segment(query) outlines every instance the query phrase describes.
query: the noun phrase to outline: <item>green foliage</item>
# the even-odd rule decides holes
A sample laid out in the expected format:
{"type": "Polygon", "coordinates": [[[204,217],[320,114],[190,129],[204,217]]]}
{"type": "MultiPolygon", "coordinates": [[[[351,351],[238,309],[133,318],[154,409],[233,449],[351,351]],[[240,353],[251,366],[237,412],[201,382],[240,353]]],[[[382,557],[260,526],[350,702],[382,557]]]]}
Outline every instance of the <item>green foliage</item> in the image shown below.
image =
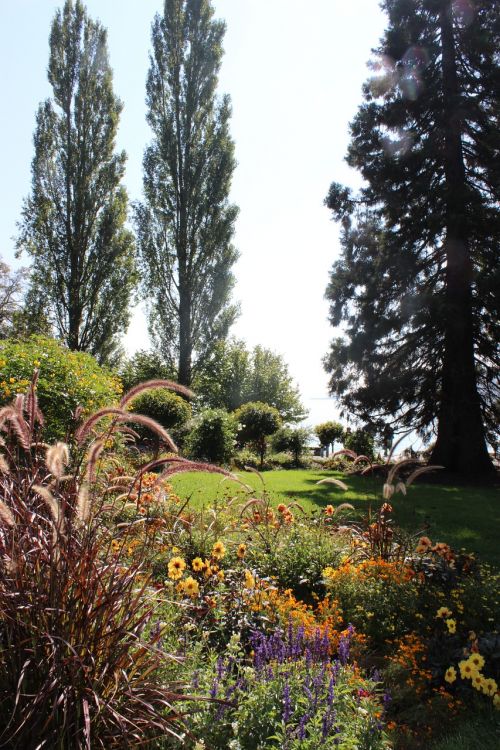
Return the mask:
{"type": "Polygon", "coordinates": [[[259,453],[261,466],[262,466],[266,449],[266,438],[275,433],[281,425],[281,419],[279,413],[275,408],[264,403],[258,402],[250,402],[240,407],[234,414],[236,420],[239,424],[238,435],[238,442],[242,445],[250,444],[255,445],[259,453]]]}
{"type": "Polygon", "coordinates": [[[293,456],[296,467],[300,464],[300,460],[306,449],[311,435],[310,429],[306,428],[294,428],[286,426],[280,428],[272,437],[271,444],[274,451],[281,452],[289,451],[293,456]]]}
{"type": "Polygon", "coordinates": [[[69,351],[61,342],[41,336],[33,336],[24,341],[7,340],[0,343],[0,403],[5,404],[10,402],[17,393],[25,393],[31,380],[34,369],[40,369],[37,390],[40,405],[45,417],[44,435],[47,440],[64,438],[68,431],[74,427],[74,411],[79,406],[83,408],[83,414],[88,414],[103,406],[116,402],[122,390],[121,384],[117,377],[97,363],[90,354],[69,351]]]}
{"type": "MultiPolygon", "coordinates": [[[[138,395],[130,404],[130,410],[153,419],[168,430],[181,427],[186,424],[191,417],[192,412],[190,404],[183,398],[179,395],[165,388],[156,388],[156,389],[144,392],[138,395]]],[[[140,425],[133,427],[142,438],[147,437],[151,437],[151,431],[140,425]]]]}
{"type": "Polygon", "coordinates": [[[243,404],[253,401],[261,401],[277,408],[284,422],[299,422],[306,414],[304,407],[300,400],[300,395],[288,372],[288,368],[281,355],[259,346],[249,351],[244,342],[234,339],[216,343],[212,354],[201,369],[194,384],[194,389],[204,403],[214,408],[224,408],[231,412],[243,404]]]}
{"type": "Polygon", "coordinates": [[[124,361],[119,369],[119,374],[124,386],[124,390],[127,391],[133,387],[148,380],[161,379],[173,380],[173,376],[172,372],[165,363],[160,354],[151,350],[140,350],[124,361]]]}
{"type": "Polygon", "coordinates": [[[344,409],[364,422],[383,420],[395,428],[417,428],[427,436],[437,427],[437,440],[431,462],[458,472],[479,475],[493,470],[485,446],[485,433],[494,445],[498,431],[498,415],[494,412],[499,390],[499,326],[498,301],[499,275],[497,251],[500,234],[498,151],[500,140],[499,116],[494,93],[500,70],[497,52],[500,42],[498,17],[493,0],[478,0],[468,14],[459,9],[447,13],[442,4],[426,0],[388,0],[381,4],[388,16],[388,25],[372,65],[374,76],[364,85],[364,101],[352,123],[347,163],[359,172],[365,183],[358,195],[334,182],[325,201],[341,225],[342,254],[332,268],[327,292],[332,326],[342,328],[342,336],[334,339],[324,364],[331,376],[330,391],[341,399],[344,409]]]}
{"type": "Polygon", "coordinates": [[[214,344],[225,337],[238,312],[236,307],[229,302],[234,280],[231,269],[238,255],[231,243],[238,209],[228,201],[232,175],[235,167],[234,145],[229,133],[230,103],[228,96],[216,99],[217,80],[223,52],[224,23],[213,19],[213,10],[210,0],[166,0],[163,16],[157,15],[152,26],[152,51],[147,82],[147,120],[153,131],[153,141],[144,154],[144,183],[145,203],[136,205],[136,224],[144,271],[144,290],[148,300],[150,331],[168,365],[176,374],[176,380],[185,385],[191,385],[194,372],[209,355],[214,344]]]}
{"type": "Polygon", "coordinates": [[[30,280],[33,300],[44,299],[45,308],[60,337],[70,349],[90,352],[102,362],[114,363],[120,335],[126,331],[129,319],[131,294],[137,280],[133,234],[125,227],[127,216],[127,193],[120,183],[124,175],[126,155],[113,153],[122,104],[113,93],[111,68],[108,61],[106,31],[99,23],[91,20],[80,0],[74,3],[67,0],[62,11],[56,13],[51,29],[48,76],[54,97],[39,105],[34,139],[35,153],[32,165],[32,191],[23,208],[18,249],[27,251],[33,259],[30,280]]]}
{"type": "Polygon", "coordinates": [[[322,447],[329,449],[331,445],[333,450],[335,441],[340,441],[343,439],[345,431],[343,427],[340,423],[332,421],[326,422],[318,425],[314,428],[314,432],[318,438],[322,447]]]}
{"type": "Polygon", "coordinates": [[[371,433],[364,429],[357,429],[353,431],[346,430],[344,434],[344,447],[355,452],[357,455],[366,455],[369,459],[374,459],[374,439],[371,433]]]}
{"type": "Polygon", "coordinates": [[[233,416],[221,409],[206,409],[197,416],[191,430],[186,439],[185,446],[185,452],[192,458],[218,464],[224,464],[229,462],[234,453],[237,425],[233,416]]]}

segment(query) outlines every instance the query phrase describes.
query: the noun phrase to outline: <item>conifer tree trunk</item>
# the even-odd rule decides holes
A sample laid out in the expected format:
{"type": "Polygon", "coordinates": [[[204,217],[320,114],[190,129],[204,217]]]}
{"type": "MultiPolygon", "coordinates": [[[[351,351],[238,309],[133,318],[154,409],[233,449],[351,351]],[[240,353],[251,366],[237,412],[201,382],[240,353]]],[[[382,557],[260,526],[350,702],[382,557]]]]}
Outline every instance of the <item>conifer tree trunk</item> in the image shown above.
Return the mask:
{"type": "Polygon", "coordinates": [[[445,254],[446,258],[445,333],[441,402],[438,420],[438,435],[430,463],[446,466],[450,470],[468,474],[492,471],[493,467],[487,451],[476,380],[474,360],[474,341],[472,303],[472,286],[473,268],[469,248],[467,190],[462,143],[460,93],[458,84],[451,10],[448,2],[443,2],[440,14],[440,24],[442,55],[442,80],[445,190],[446,200],[445,254]]]}

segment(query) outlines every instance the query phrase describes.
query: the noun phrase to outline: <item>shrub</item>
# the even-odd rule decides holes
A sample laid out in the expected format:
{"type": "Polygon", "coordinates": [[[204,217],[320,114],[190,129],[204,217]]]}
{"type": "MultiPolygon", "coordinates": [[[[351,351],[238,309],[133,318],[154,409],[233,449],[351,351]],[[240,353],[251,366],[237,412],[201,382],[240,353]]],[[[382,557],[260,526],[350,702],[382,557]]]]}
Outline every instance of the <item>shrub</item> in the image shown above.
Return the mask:
{"type": "Polygon", "coordinates": [[[15,394],[27,392],[34,370],[39,369],[37,391],[40,407],[45,417],[44,438],[49,441],[64,438],[74,426],[74,414],[77,407],[82,407],[83,415],[91,413],[100,407],[117,401],[122,388],[119,379],[97,363],[90,354],[70,351],[60,342],[46,337],[35,335],[24,341],[7,340],[0,343],[0,405],[9,403],[15,394]]]}
{"type": "Polygon", "coordinates": [[[374,438],[370,433],[362,429],[358,429],[354,431],[347,430],[344,434],[344,447],[354,452],[359,455],[364,455],[371,459],[373,459],[375,455],[374,450],[374,438]]]}
{"type": "Polygon", "coordinates": [[[128,390],[143,382],[160,378],[165,379],[172,379],[173,375],[172,371],[157,352],[144,350],[139,350],[124,362],[119,372],[124,388],[128,390]]]}
{"type": "MultiPolygon", "coordinates": [[[[179,428],[186,424],[191,417],[192,410],[190,404],[183,398],[165,388],[158,388],[153,390],[144,392],[134,398],[130,405],[131,410],[138,413],[151,418],[168,430],[179,428]]],[[[141,439],[150,436],[151,432],[142,426],[136,426],[135,430],[140,436],[141,439]]]]}
{"type": "Polygon", "coordinates": [[[288,451],[293,455],[295,466],[299,466],[301,457],[304,453],[308,444],[309,439],[311,435],[311,431],[307,428],[295,428],[284,426],[277,430],[272,436],[271,443],[273,450],[279,452],[288,451]]]}
{"type": "Polygon", "coordinates": [[[196,419],[185,443],[185,451],[191,458],[217,464],[228,463],[233,455],[235,450],[236,422],[232,415],[221,409],[208,409],[201,412],[196,419]]]}
{"type": "Polygon", "coordinates": [[[260,465],[262,468],[267,445],[266,438],[275,433],[281,425],[281,419],[278,411],[273,407],[261,402],[250,402],[240,407],[234,414],[236,419],[239,424],[238,435],[238,440],[241,445],[255,445],[260,457],[260,465]]]}
{"type": "Polygon", "coordinates": [[[343,439],[345,432],[343,427],[340,423],[332,421],[326,422],[318,425],[314,428],[314,432],[318,438],[322,447],[329,451],[330,446],[334,447],[335,440],[340,441],[343,439]]]}

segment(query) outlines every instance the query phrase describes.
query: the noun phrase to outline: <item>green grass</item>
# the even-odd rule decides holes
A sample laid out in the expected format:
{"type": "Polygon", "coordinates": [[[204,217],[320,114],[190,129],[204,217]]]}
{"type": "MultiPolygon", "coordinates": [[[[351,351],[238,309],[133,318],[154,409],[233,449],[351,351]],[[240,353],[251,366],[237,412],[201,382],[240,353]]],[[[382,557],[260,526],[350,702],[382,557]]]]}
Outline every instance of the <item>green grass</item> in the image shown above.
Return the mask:
{"type": "MultiPolygon", "coordinates": [[[[447,486],[421,483],[409,487],[407,497],[397,493],[391,501],[395,511],[395,521],[401,526],[415,533],[422,530],[434,541],[445,541],[457,550],[463,548],[478,555],[482,560],[500,566],[500,548],[498,544],[498,531],[500,527],[500,496],[497,488],[447,486]]],[[[266,490],[270,495],[274,504],[295,500],[306,510],[320,509],[329,504],[337,505],[343,502],[350,502],[357,510],[366,511],[371,506],[375,510],[381,502],[383,480],[354,476],[346,477],[336,472],[309,470],[266,471],[263,475],[266,490]],[[341,478],[350,489],[345,492],[331,484],[317,485],[318,481],[327,477],[341,478]]],[[[188,498],[195,507],[212,504],[218,499],[224,502],[235,495],[245,496],[245,491],[237,484],[228,480],[221,482],[221,475],[207,474],[183,474],[173,479],[175,490],[182,498],[188,498]]],[[[258,475],[248,472],[238,472],[240,479],[254,488],[257,497],[261,496],[263,487],[258,475]]]]}
{"type": "Polygon", "coordinates": [[[500,726],[498,722],[498,718],[485,718],[472,719],[468,722],[461,723],[455,732],[442,739],[432,746],[432,750],[497,750],[500,746],[500,726]]]}

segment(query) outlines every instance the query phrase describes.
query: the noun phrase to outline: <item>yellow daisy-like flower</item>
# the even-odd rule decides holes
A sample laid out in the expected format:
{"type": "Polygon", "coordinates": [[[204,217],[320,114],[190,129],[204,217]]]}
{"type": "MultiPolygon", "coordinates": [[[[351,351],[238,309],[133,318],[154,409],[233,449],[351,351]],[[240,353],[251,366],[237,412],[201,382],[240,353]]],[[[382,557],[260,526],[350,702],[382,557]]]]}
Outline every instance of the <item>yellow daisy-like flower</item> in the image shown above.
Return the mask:
{"type": "Polygon", "coordinates": [[[479,670],[483,668],[485,661],[484,657],[479,653],[472,653],[468,660],[471,663],[479,670]]]}
{"type": "Polygon", "coordinates": [[[197,557],[192,560],[191,566],[193,570],[193,571],[198,572],[202,571],[204,567],[204,565],[203,560],[199,557],[197,557]]]}
{"type": "Polygon", "coordinates": [[[456,633],[456,621],[452,619],[446,619],[446,623],[448,630],[449,633],[452,634],[456,633]]]}
{"type": "Polygon", "coordinates": [[[444,677],[445,681],[451,684],[451,683],[455,682],[457,678],[457,674],[456,669],[452,666],[446,670],[444,677]]]}
{"type": "Polygon", "coordinates": [[[181,578],[186,567],[185,561],[180,557],[173,557],[168,564],[168,575],[170,579],[174,580],[178,580],[181,578]]]}
{"type": "Polygon", "coordinates": [[[219,570],[217,573],[217,577],[219,581],[224,581],[225,577],[224,572],[223,570],[219,570]]]}
{"type": "Polygon", "coordinates": [[[247,549],[246,544],[242,543],[238,546],[237,552],[237,556],[239,559],[243,559],[245,557],[247,549]]]}
{"type": "Polygon", "coordinates": [[[452,613],[452,611],[447,607],[443,606],[438,609],[436,615],[437,618],[446,618],[451,617],[452,613]]]}
{"type": "Polygon", "coordinates": [[[484,678],[478,671],[477,673],[472,676],[472,684],[474,688],[478,691],[482,689],[484,678]]]}
{"type": "Polygon", "coordinates": [[[194,598],[199,595],[199,585],[197,581],[193,577],[189,576],[184,580],[183,585],[183,592],[192,598],[194,598]]]}
{"type": "Polygon", "coordinates": [[[493,697],[497,692],[498,687],[496,681],[492,678],[487,678],[483,680],[482,688],[483,694],[493,697]]]}
{"type": "Polygon", "coordinates": [[[213,545],[212,552],[212,556],[216,559],[221,559],[225,556],[226,551],[225,547],[223,543],[224,542],[218,541],[213,545]]]}
{"type": "Polygon", "coordinates": [[[245,587],[248,589],[254,589],[255,587],[255,581],[254,577],[250,571],[246,569],[244,573],[245,577],[245,587]]]}
{"type": "Polygon", "coordinates": [[[478,673],[477,668],[468,660],[464,660],[459,663],[460,674],[462,679],[472,679],[473,676],[478,673]]]}

